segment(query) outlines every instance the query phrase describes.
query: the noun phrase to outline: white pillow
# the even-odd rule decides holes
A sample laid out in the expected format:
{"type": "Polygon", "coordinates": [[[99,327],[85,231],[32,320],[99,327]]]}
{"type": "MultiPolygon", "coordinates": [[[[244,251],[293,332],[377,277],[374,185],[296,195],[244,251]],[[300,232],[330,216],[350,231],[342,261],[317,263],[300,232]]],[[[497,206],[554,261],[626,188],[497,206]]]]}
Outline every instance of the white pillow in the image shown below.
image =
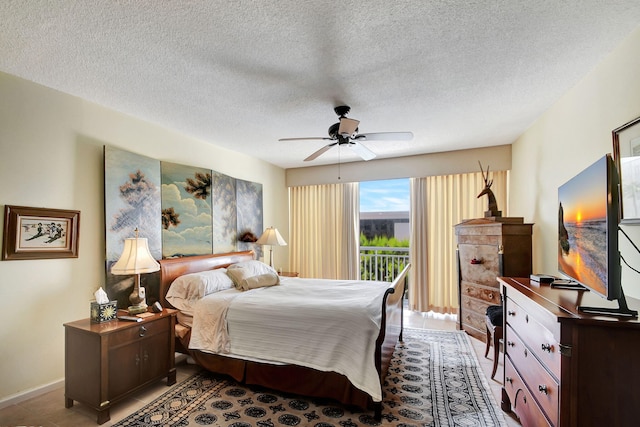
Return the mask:
{"type": "Polygon", "coordinates": [[[187,314],[192,314],[193,304],[203,297],[212,293],[232,288],[235,285],[226,273],[226,269],[222,268],[213,270],[187,274],[176,278],[172,283],[166,295],[166,299],[171,305],[187,314]]]}

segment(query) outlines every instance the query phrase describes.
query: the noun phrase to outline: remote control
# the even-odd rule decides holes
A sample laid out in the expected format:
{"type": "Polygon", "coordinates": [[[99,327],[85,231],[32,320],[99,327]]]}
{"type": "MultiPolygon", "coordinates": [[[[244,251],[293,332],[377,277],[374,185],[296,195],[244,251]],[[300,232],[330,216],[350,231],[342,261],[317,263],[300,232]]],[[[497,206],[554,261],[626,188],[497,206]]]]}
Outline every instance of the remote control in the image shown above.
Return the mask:
{"type": "Polygon", "coordinates": [[[139,317],[133,316],[124,315],[122,316],[118,316],[118,319],[121,320],[139,322],[143,320],[143,319],[139,317]]]}

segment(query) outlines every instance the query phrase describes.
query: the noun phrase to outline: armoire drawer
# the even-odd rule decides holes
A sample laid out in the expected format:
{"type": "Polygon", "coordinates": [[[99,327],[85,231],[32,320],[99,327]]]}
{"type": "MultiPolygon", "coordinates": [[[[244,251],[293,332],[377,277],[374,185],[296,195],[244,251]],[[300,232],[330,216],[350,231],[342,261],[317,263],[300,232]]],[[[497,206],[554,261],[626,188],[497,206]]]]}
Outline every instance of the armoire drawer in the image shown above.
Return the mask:
{"type": "Polygon", "coordinates": [[[498,289],[496,280],[496,287],[491,287],[476,285],[478,284],[462,281],[461,286],[461,296],[471,297],[477,299],[484,301],[490,305],[500,305],[501,301],[500,292],[499,287],[498,289]]]}
{"type": "Polygon", "coordinates": [[[460,244],[458,250],[460,261],[460,269],[462,281],[468,281],[487,286],[493,286],[497,287],[497,277],[499,273],[499,248],[498,244],[492,245],[480,245],[460,244]]]}

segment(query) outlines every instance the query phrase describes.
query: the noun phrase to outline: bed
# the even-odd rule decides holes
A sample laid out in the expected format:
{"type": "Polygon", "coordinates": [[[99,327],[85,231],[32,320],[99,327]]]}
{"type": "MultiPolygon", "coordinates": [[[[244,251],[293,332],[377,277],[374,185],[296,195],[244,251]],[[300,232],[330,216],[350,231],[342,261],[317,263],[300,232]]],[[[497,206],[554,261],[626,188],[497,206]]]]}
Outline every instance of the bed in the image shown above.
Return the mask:
{"type": "MultiPolygon", "coordinates": [[[[378,328],[372,333],[367,333],[370,338],[363,338],[363,345],[372,353],[378,392],[372,392],[350,376],[338,369],[314,368],[312,364],[291,362],[287,363],[272,362],[268,359],[231,357],[227,354],[215,354],[209,351],[189,349],[192,332],[196,332],[193,337],[199,338],[199,333],[183,326],[176,332],[176,349],[191,356],[197,364],[210,371],[227,375],[243,383],[306,396],[335,399],[345,404],[375,410],[375,419],[380,419],[382,402],[381,395],[382,384],[386,375],[397,341],[402,339],[402,313],[406,277],[410,264],[390,283],[376,284],[382,290],[380,298],[366,304],[374,311],[380,311],[376,315],[378,328]]],[[[251,251],[197,256],[161,260],[160,303],[166,307],[172,307],[166,298],[171,285],[177,278],[193,273],[202,272],[246,264],[254,261],[255,254],[251,251]]],[[[318,285],[318,279],[300,279],[282,278],[281,282],[282,286],[274,286],[268,292],[286,292],[306,282],[310,289],[318,285]]],[[[257,298],[258,292],[245,292],[246,298],[257,298]]],[[[345,294],[343,300],[349,300],[352,294],[345,294]]],[[[344,289],[337,292],[350,292],[347,285],[344,289]]],[[[354,283],[353,286],[360,286],[368,283],[354,283]]],[[[336,340],[342,334],[338,330],[336,340]]],[[[262,295],[269,295],[265,290],[262,295]]],[[[251,307],[261,306],[255,304],[251,307]]]]}

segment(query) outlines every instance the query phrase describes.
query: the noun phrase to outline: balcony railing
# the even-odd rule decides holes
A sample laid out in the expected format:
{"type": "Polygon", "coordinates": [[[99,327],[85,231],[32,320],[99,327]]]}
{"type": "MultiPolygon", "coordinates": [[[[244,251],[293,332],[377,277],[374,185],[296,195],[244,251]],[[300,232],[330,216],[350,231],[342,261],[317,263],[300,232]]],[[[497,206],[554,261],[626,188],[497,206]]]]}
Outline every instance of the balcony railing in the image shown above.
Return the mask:
{"type": "Polygon", "coordinates": [[[360,271],[362,280],[393,281],[394,277],[409,263],[409,247],[382,247],[360,246],[360,271]]]}

